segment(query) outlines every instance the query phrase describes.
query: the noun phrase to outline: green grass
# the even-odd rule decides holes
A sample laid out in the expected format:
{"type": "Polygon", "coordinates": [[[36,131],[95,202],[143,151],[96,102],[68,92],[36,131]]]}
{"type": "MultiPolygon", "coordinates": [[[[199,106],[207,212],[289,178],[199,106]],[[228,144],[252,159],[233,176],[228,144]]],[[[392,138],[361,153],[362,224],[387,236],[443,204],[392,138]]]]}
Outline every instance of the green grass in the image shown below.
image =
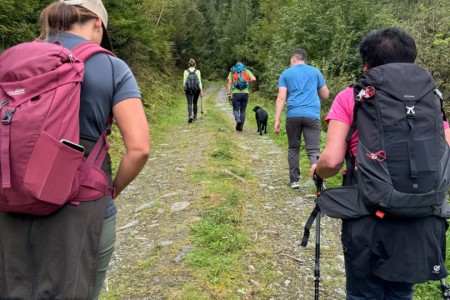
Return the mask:
{"type": "MultiPolygon", "coordinates": [[[[243,197],[235,178],[221,172],[223,169],[227,169],[239,176],[246,176],[245,172],[237,173],[239,160],[236,154],[236,146],[224,137],[225,133],[219,133],[211,147],[207,167],[192,173],[191,177],[194,182],[208,182],[204,195],[214,195],[202,198],[208,202],[206,211],[203,215],[201,221],[192,226],[191,231],[194,250],[188,255],[186,262],[201,279],[207,280],[210,284],[217,285],[229,284],[236,274],[240,273],[242,266],[238,265],[239,252],[247,246],[246,234],[241,222],[240,207],[243,197]]],[[[215,121],[223,117],[219,114],[214,117],[215,121]]]]}

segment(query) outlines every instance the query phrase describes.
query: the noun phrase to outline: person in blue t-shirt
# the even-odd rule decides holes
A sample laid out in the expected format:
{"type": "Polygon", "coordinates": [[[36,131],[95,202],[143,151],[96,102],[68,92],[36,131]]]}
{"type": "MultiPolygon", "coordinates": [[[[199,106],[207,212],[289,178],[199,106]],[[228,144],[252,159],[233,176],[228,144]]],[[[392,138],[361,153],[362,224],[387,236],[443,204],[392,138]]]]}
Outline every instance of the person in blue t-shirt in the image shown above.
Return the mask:
{"type": "Polygon", "coordinates": [[[299,189],[300,169],[299,165],[300,155],[300,149],[302,133],[305,140],[305,147],[311,166],[315,165],[320,152],[320,135],[321,131],[320,114],[320,97],[326,100],[329,96],[329,92],[322,74],[319,70],[307,64],[307,52],[303,49],[297,49],[293,51],[290,60],[290,67],[281,73],[279,80],[279,89],[276,104],[276,112],[274,129],[277,134],[280,132],[280,117],[287,100],[286,125],[286,130],[288,137],[288,156],[289,174],[290,180],[288,185],[295,189],[299,189]]]}

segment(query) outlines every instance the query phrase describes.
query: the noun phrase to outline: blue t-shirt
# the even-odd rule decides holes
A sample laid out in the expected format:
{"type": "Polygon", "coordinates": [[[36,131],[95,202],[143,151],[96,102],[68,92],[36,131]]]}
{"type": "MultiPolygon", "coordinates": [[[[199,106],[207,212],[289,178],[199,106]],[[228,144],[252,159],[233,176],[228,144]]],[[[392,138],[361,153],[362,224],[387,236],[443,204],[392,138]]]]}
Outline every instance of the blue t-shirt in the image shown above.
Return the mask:
{"type": "MultiPolygon", "coordinates": [[[[131,98],[142,98],[135,78],[127,64],[120,59],[103,53],[92,56],[85,63],[85,69],[84,80],[81,87],[80,114],[80,136],[92,140],[97,140],[106,129],[109,117],[112,113],[113,106],[122,101],[131,98]]],[[[62,33],[58,36],[49,37],[49,42],[58,41],[66,48],[70,50],[79,44],[88,41],[80,36],[68,33],[62,33]]],[[[116,208],[113,200],[110,196],[107,211],[105,217],[110,217],[116,213],[116,208]]]]}
{"type": "Polygon", "coordinates": [[[279,82],[279,87],[283,87],[287,88],[287,109],[286,118],[295,117],[308,117],[318,119],[320,120],[320,101],[318,93],[318,89],[325,86],[325,81],[321,72],[317,69],[306,64],[298,64],[287,69],[280,75],[279,82]]]}

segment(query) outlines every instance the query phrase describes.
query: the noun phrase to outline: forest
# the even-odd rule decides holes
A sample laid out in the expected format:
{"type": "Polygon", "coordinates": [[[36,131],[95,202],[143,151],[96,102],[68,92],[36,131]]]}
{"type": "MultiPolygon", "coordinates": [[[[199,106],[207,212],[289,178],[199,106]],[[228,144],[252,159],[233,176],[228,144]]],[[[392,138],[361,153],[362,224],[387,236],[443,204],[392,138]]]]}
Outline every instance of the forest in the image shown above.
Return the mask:
{"type": "MultiPolygon", "coordinates": [[[[324,75],[332,99],[341,90],[355,81],[362,72],[362,65],[358,50],[359,42],[370,31],[389,26],[397,26],[411,34],[416,40],[418,51],[417,63],[428,70],[433,76],[444,97],[444,109],[450,116],[450,18],[450,0],[271,0],[103,0],[109,15],[108,31],[113,45],[113,52],[130,66],[138,81],[147,115],[150,124],[157,124],[159,116],[173,108],[183,95],[182,74],[190,58],[194,58],[202,74],[205,86],[219,83],[224,85],[231,66],[241,60],[258,79],[251,87],[251,96],[275,104],[279,74],[288,67],[290,55],[295,48],[304,48],[308,54],[308,64],[317,67],[324,75]]],[[[39,12],[53,0],[0,0],[0,52],[19,43],[34,40],[39,36],[39,12]]],[[[323,116],[328,111],[331,101],[325,101],[322,107],[323,116]]],[[[420,299],[428,299],[430,287],[425,287],[420,299]]],[[[210,233],[209,226],[205,232],[210,233]]]]}
{"type": "MultiPolygon", "coordinates": [[[[181,92],[181,70],[187,66],[187,62],[191,57],[196,60],[204,78],[211,81],[224,81],[231,66],[238,60],[249,66],[258,79],[252,90],[261,96],[275,101],[278,75],[288,66],[290,53],[296,48],[304,48],[308,53],[308,63],[320,69],[323,73],[333,97],[339,90],[353,82],[361,72],[362,67],[358,51],[358,45],[362,37],[369,31],[387,26],[399,26],[414,36],[418,47],[418,64],[428,69],[434,77],[446,100],[450,98],[450,0],[344,0],[338,1],[288,0],[104,0],[110,19],[108,27],[115,53],[129,64],[138,79],[150,120],[158,110],[170,105],[173,93],[181,92]]],[[[52,1],[48,0],[2,0],[0,7],[0,52],[20,42],[34,40],[39,34],[38,20],[40,10],[52,1]]],[[[322,108],[327,111],[329,103],[322,108]]]]}

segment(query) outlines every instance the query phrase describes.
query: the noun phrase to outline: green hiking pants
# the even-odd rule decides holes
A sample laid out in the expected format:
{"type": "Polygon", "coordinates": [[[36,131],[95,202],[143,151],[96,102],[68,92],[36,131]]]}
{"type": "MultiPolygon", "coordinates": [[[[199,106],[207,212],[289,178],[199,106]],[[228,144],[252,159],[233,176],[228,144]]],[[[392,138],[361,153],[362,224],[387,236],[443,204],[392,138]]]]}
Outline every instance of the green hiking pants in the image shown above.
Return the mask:
{"type": "Polygon", "coordinates": [[[99,260],[97,270],[96,281],[94,290],[93,299],[98,299],[102,289],[106,276],[106,272],[108,268],[114,249],[116,237],[116,215],[114,215],[104,220],[104,221],[100,238],[99,251],[99,260]]]}

